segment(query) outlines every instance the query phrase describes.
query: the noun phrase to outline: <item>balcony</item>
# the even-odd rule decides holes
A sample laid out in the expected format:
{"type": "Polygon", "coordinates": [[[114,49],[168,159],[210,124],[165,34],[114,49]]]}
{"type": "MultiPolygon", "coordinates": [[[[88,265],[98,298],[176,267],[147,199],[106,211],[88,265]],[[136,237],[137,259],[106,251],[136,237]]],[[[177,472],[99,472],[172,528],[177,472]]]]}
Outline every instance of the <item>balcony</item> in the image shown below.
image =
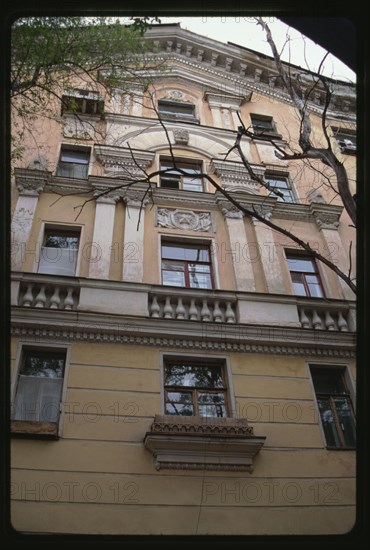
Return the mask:
{"type": "MultiPolygon", "coordinates": [[[[62,324],[78,331],[84,324],[97,332],[96,340],[103,340],[115,338],[119,341],[141,342],[162,345],[199,340],[213,342],[220,342],[216,346],[234,345],[253,346],[269,345],[303,347],[307,346],[326,347],[335,350],[354,350],[355,314],[355,302],[259,293],[187,288],[36,273],[25,273],[15,272],[12,276],[11,286],[12,321],[16,324],[29,327],[42,326],[47,330],[62,324]]],[[[197,345],[184,343],[184,347],[197,345]]]]}

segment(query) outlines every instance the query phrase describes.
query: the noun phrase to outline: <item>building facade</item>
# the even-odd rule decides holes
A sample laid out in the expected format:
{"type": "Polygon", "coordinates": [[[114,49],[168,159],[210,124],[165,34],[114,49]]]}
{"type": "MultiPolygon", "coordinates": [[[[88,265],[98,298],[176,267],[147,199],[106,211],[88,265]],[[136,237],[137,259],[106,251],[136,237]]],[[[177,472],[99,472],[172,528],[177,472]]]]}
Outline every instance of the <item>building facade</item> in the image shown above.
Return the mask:
{"type": "MultiPolygon", "coordinates": [[[[302,238],[346,273],[355,265],[355,232],[337,194],[326,184],[326,171],[311,165],[278,159],[271,137],[285,150],[297,149],[297,114],[278,77],[271,58],[231,44],[226,45],[171,25],[158,25],[145,33],[152,46],[148,58],[162,63],[165,69],[154,66],[124,94],[118,89],[103,103],[98,91],[79,84],[64,97],[60,121],[37,120],[37,146],[29,142],[22,162],[15,168],[12,195],[12,385],[11,516],[14,529],[29,533],[190,535],[337,534],[348,532],[355,523],[355,296],[335,272],[297,247],[289,238],[238,209],[203,174],[208,174],[240,204],[302,238]],[[240,120],[255,136],[243,138],[243,153],[268,188],[253,180],[233,147],[240,120]]],[[[346,168],[355,194],[355,98],[353,86],[333,81],[334,95],[326,116],[331,143],[346,168]]],[[[314,139],[320,144],[324,91],[319,87],[308,99],[314,139]]],[[[312,85],[312,75],[289,67],[303,87],[312,85]]]]}

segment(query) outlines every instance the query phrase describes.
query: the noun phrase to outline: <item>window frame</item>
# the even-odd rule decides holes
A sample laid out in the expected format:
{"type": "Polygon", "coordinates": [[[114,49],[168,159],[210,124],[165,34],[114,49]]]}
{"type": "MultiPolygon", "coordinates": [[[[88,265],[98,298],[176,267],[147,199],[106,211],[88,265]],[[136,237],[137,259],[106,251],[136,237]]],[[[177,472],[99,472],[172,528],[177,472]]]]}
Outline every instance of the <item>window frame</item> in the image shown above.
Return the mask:
{"type": "MultiPolygon", "coordinates": [[[[172,258],[173,261],[186,263],[184,273],[185,284],[183,288],[205,290],[212,290],[216,289],[213,261],[212,262],[213,249],[212,242],[207,242],[202,239],[193,238],[192,240],[171,238],[170,236],[162,235],[160,242],[160,280],[162,286],[174,286],[172,285],[167,285],[163,283],[163,270],[162,263],[163,261],[162,246],[169,246],[173,245],[179,248],[192,248],[199,247],[204,250],[204,249],[208,250],[209,258],[209,262],[200,262],[188,260],[179,260],[175,258],[172,258]],[[194,263],[202,265],[209,265],[210,269],[210,275],[211,287],[194,287],[190,286],[189,270],[186,266],[190,263],[194,263]]],[[[165,260],[166,260],[171,259],[166,257],[165,260]]],[[[179,286],[174,288],[180,288],[179,286]]]]}
{"type": "MultiPolygon", "coordinates": [[[[81,247],[82,235],[82,226],[74,225],[57,224],[46,222],[44,222],[41,229],[39,242],[41,242],[40,253],[39,257],[35,263],[35,272],[42,274],[60,276],[70,276],[74,277],[78,276],[79,272],[80,262],[81,247]],[[78,236],[78,244],[76,257],[74,270],[74,274],[66,275],[57,272],[53,273],[39,271],[44,247],[45,248],[53,248],[51,247],[45,247],[45,242],[48,231],[57,232],[62,232],[74,234],[78,236]]],[[[69,248],[65,250],[74,250],[76,249],[69,248]]]]}
{"type": "MultiPolygon", "coordinates": [[[[226,416],[222,417],[199,417],[202,418],[207,418],[211,419],[216,418],[222,419],[231,418],[237,418],[237,413],[235,395],[233,385],[233,381],[229,356],[221,355],[210,355],[206,358],[198,354],[190,353],[182,353],[160,352],[160,393],[161,401],[160,408],[161,414],[166,415],[165,409],[166,403],[165,372],[165,366],[170,362],[183,361],[187,363],[195,362],[195,363],[207,365],[208,364],[213,364],[222,367],[223,377],[225,388],[225,394],[226,416]]],[[[169,415],[174,419],[179,418],[190,417],[185,415],[169,415]]],[[[198,416],[194,415],[190,418],[195,418],[198,416]]],[[[188,390],[193,388],[186,387],[187,391],[188,390]]]]}
{"type": "Polygon", "coordinates": [[[293,291],[293,295],[298,297],[305,298],[326,298],[325,288],[323,282],[319,268],[319,267],[314,257],[298,252],[300,251],[294,252],[289,250],[285,250],[286,263],[288,271],[290,275],[290,279],[291,285],[293,291]],[[318,281],[318,285],[322,292],[322,296],[317,296],[311,295],[309,286],[304,276],[303,283],[306,293],[305,295],[297,294],[294,289],[294,282],[292,277],[292,273],[297,273],[316,276],[318,281]],[[292,270],[290,269],[288,259],[305,260],[311,261],[313,265],[315,270],[312,272],[307,272],[292,270]]]}
{"type": "Polygon", "coordinates": [[[199,124],[199,121],[196,116],[196,107],[194,103],[188,102],[173,101],[164,99],[158,99],[157,105],[158,113],[159,117],[165,120],[170,121],[177,121],[195,123],[199,124]],[[191,109],[191,113],[187,114],[183,112],[176,112],[176,106],[180,109],[185,107],[191,109]],[[166,106],[173,107],[173,110],[169,110],[168,112],[164,112],[161,107],[166,106]]]}
{"type": "Polygon", "coordinates": [[[350,370],[348,366],[335,363],[316,363],[308,362],[308,371],[316,406],[316,412],[325,447],[329,450],[355,450],[356,446],[349,446],[345,444],[343,433],[333,400],[333,397],[343,397],[347,399],[350,405],[351,417],[354,425],[356,437],[357,436],[356,425],[356,401],[354,391],[354,384],[350,374],[350,370]],[[313,376],[313,370],[335,370],[340,372],[341,381],[345,390],[345,394],[341,394],[317,392],[315,388],[313,376]],[[336,446],[328,445],[319,405],[319,398],[328,400],[330,404],[330,410],[333,416],[337,435],[341,446],[336,446]]]}
{"type": "Polygon", "coordinates": [[[55,173],[55,177],[68,178],[73,180],[75,179],[84,180],[88,179],[91,160],[92,151],[91,147],[82,145],[78,146],[68,143],[61,143],[55,173]],[[86,166],[86,175],[83,177],[76,177],[74,174],[62,175],[59,173],[63,167],[64,164],[66,168],[67,165],[76,166],[86,166]],[[67,152],[86,153],[86,157],[87,161],[82,163],[76,162],[62,161],[62,155],[67,152]]]}
{"type": "MultiPolygon", "coordinates": [[[[163,178],[166,178],[166,174],[159,174],[159,184],[160,188],[166,189],[186,191],[197,192],[205,192],[205,183],[203,177],[195,178],[193,179],[200,180],[200,189],[184,189],[184,178],[189,177],[182,174],[178,174],[178,187],[171,187],[162,185],[163,178]]],[[[186,170],[186,166],[192,169],[198,169],[201,174],[203,171],[203,162],[201,159],[183,158],[175,158],[176,166],[181,169],[186,170]]],[[[164,156],[160,156],[159,161],[159,170],[169,169],[176,171],[176,167],[174,165],[172,169],[170,166],[166,167],[166,164],[173,164],[172,159],[168,157],[164,156]]],[[[176,180],[175,176],[173,179],[176,180]]]]}
{"type": "Polygon", "coordinates": [[[98,91],[86,90],[76,88],[68,92],[63,92],[61,100],[61,115],[75,114],[93,116],[101,116],[104,108],[104,102],[98,91]],[[76,101],[76,108],[68,108],[68,102],[76,101]],[[92,112],[87,112],[92,107],[92,112]]]}
{"type": "Polygon", "coordinates": [[[11,380],[11,407],[10,411],[11,429],[11,435],[18,437],[26,437],[42,439],[58,439],[62,436],[65,412],[65,402],[67,390],[67,384],[71,359],[71,350],[72,344],[58,343],[51,343],[42,339],[36,344],[20,341],[17,348],[11,380]],[[64,374],[62,380],[59,405],[59,412],[57,422],[51,422],[22,420],[18,421],[13,419],[13,409],[17,394],[19,376],[21,375],[21,369],[24,363],[25,354],[30,351],[65,353],[64,374]]]}
{"type": "Polygon", "coordinates": [[[342,154],[356,155],[357,151],[357,132],[349,128],[331,127],[335,141],[340,150],[342,154]],[[345,140],[350,137],[355,139],[353,144],[353,139],[349,139],[352,144],[345,143],[345,140]]]}
{"type": "Polygon", "coordinates": [[[288,174],[284,173],[279,173],[265,172],[264,179],[269,186],[269,187],[273,187],[282,192],[285,190],[289,193],[291,200],[285,200],[278,195],[268,190],[268,196],[275,197],[278,202],[287,203],[293,203],[297,202],[296,195],[294,191],[293,186],[288,174]],[[280,181],[285,181],[288,186],[285,188],[271,185],[269,180],[280,181]]]}

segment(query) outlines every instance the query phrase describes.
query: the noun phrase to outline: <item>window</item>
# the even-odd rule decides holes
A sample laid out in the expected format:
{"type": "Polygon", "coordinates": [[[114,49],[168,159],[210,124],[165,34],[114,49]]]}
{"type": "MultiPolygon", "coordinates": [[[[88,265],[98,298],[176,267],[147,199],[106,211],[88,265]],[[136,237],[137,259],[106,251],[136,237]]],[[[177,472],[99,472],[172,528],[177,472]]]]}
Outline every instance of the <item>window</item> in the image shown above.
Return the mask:
{"type": "Polygon", "coordinates": [[[46,228],[45,232],[44,241],[41,251],[38,272],[48,274],[70,276],[74,276],[76,271],[76,267],[80,235],[78,230],[70,229],[46,228]]]}
{"type": "Polygon", "coordinates": [[[28,349],[23,352],[17,383],[12,416],[13,420],[23,421],[44,422],[58,423],[59,417],[60,405],[66,358],[66,351],[59,351],[28,349]]]}
{"type": "Polygon", "coordinates": [[[276,197],[279,202],[295,202],[293,192],[291,186],[287,177],[281,176],[276,176],[267,174],[264,178],[266,182],[270,187],[275,189],[284,196],[278,195],[271,191],[268,196],[276,197]]]}
{"type": "Polygon", "coordinates": [[[322,297],[325,295],[324,294],[317,266],[314,258],[291,254],[287,254],[287,260],[293,284],[294,293],[299,296],[322,297]]]}
{"type": "Polygon", "coordinates": [[[171,160],[161,159],[160,166],[160,170],[165,170],[167,171],[160,176],[160,183],[161,187],[173,189],[180,189],[188,191],[192,191],[203,192],[203,181],[199,174],[202,172],[202,166],[200,161],[176,161],[176,168],[171,160]]]}
{"type": "Polygon", "coordinates": [[[275,124],[272,117],[263,115],[255,114],[250,114],[254,133],[261,135],[268,135],[273,134],[276,138],[278,136],[275,124]]]}
{"type": "Polygon", "coordinates": [[[217,417],[227,417],[227,390],[225,378],[224,365],[220,363],[204,362],[197,360],[180,359],[178,360],[166,360],[164,365],[165,403],[165,414],[169,415],[186,416],[217,417]]]}
{"type": "Polygon", "coordinates": [[[185,244],[173,242],[162,242],[162,284],[166,285],[190,288],[213,288],[213,281],[209,246],[197,244],[185,244]]]}
{"type": "Polygon", "coordinates": [[[356,154],[356,142],[357,138],[355,130],[336,128],[332,128],[335,138],[339,146],[342,153],[349,154],[356,154]]]}
{"type": "Polygon", "coordinates": [[[62,99],[62,114],[67,113],[74,113],[95,115],[103,113],[104,104],[98,93],[80,89],[76,89],[71,92],[63,94],[62,99]]]}
{"type": "Polygon", "coordinates": [[[61,152],[56,174],[57,176],[73,178],[86,179],[88,175],[88,170],[90,155],[90,150],[70,147],[62,146],[61,152]]]}
{"type": "Polygon", "coordinates": [[[325,436],[327,448],[354,448],[356,444],[355,418],[352,404],[345,378],[345,368],[323,367],[316,367],[311,366],[310,368],[323,429],[325,436]]]}
{"type": "Polygon", "coordinates": [[[160,117],[169,120],[179,120],[193,122],[198,122],[195,116],[195,107],[192,103],[171,102],[173,101],[158,100],[158,110],[160,117]]]}

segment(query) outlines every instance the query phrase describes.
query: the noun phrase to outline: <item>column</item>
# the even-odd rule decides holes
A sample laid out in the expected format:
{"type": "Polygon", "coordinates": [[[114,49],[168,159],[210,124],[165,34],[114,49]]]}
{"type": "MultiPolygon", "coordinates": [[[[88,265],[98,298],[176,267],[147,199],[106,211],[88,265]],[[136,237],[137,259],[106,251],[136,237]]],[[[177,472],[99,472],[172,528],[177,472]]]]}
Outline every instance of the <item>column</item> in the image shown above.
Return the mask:
{"type": "Polygon", "coordinates": [[[16,175],[16,184],[19,194],[11,226],[11,269],[14,271],[20,271],[26,257],[27,247],[38,202],[38,197],[43,190],[49,174],[41,171],[38,175],[35,171],[22,170],[22,174],[16,175]]]}
{"type": "MultiPolygon", "coordinates": [[[[252,218],[252,224],[254,227],[256,236],[256,240],[260,255],[262,267],[264,272],[267,288],[269,293],[285,294],[288,292],[284,282],[285,278],[280,266],[279,256],[272,230],[265,224],[255,218],[252,218]]],[[[263,214],[266,219],[269,219],[272,215],[272,210],[266,210],[263,214]]]]}
{"type": "Polygon", "coordinates": [[[144,237],[145,209],[148,199],[143,199],[143,193],[137,192],[129,192],[123,197],[126,204],[124,238],[123,261],[123,281],[143,282],[144,262],[144,237]]]}
{"type": "MultiPolygon", "coordinates": [[[[315,203],[310,205],[311,212],[315,219],[317,225],[325,241],[326,249],[320,252],[336,265],[344,274],[348,274],[349,270],[349,250],[345,250],[342,241],[338,232],[339,220],[342,209],[338,207],[315,203]]],[[[345,299],[352,300],[356,299],[355,295],[342,278],[338,277],[339,282],[345,299]]],[[[356,270],[356,263],[354,259],[352,266],[352,276],[355,276],[356,270]]],[[[352,245],[355,247],[355,243],[352,245]]]]}
{"type": "Polygon", "coordinates": [[[249,248],[243,219],[244,214],[231,204],[223,203],[221,209],[224,216],[230,242],[231,249],[229,252],[226,246],[221,248],[219,260],[225,262],[227,258],[226,254],[231,254],[235,276],[236,290],[241,291],[247,291],[251,292],[255,291],[255,283],[252,262],[250,258],[249,248]]]}
{"type": "Polygon", "coordinates": [[[112,246],[115,211],[115,206],[119,196],[118,193],[116,197],[107,195],[96,198],[96,206],[91,256],[89,268],[89,277],[99,279],[109,279],[110,266],[112,246]]]}

